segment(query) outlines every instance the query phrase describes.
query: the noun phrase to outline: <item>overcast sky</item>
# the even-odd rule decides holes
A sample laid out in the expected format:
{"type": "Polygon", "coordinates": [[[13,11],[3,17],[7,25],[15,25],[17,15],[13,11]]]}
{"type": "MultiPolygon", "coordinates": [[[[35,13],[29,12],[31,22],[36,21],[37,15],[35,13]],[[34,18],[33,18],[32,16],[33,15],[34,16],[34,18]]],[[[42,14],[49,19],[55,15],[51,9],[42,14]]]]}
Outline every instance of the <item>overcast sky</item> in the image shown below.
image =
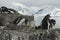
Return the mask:
{"type": "MultiPolygon", "coordinates": [[[[60,8],[60,0],[0,0],[0,5],[4,4],[9,5],[8,3],[10,3],[10,2],[17,2],[17,3],[21,3],[27,6],[37,6],[38,7],[43,5],[51,5],[60,8]],[[8,2],[8,3],[5,3],[8,2]]],[[[10,5],[11,5],[11,4],[10,5]]]]}

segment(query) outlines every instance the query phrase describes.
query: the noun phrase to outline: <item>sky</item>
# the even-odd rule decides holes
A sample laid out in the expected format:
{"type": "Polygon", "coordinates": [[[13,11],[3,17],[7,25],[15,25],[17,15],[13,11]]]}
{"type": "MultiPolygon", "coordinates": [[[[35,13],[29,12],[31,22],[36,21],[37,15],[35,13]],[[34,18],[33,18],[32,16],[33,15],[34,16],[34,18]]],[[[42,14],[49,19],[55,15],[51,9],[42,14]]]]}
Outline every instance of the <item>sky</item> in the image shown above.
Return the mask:
{"type": "Polygon", "coordinates": [[[35,6],[38,7],[45,5],[49,5],[54,6],[60,8],[60,0],[0,0],[0,5],[5,4],[11,6],[12,4],[9,5],[9,3],[14,2],[20,3],[30,7],[34,6],[33,7],[35,6]]]}

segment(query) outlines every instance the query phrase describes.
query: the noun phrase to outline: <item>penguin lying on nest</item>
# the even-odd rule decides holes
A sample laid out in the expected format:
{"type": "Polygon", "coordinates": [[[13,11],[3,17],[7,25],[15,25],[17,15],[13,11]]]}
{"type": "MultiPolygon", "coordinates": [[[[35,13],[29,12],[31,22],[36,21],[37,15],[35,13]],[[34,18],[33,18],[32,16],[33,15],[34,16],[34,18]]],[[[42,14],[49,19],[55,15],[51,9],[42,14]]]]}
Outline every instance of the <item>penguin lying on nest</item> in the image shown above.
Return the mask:
{"type": "Polygon", "coordinates": [[[17,11],[13,9],[5,7],[6,6],[2,6],[0,9],[1,13],[7,12],[10,13],[16,13],[17,11]]]}

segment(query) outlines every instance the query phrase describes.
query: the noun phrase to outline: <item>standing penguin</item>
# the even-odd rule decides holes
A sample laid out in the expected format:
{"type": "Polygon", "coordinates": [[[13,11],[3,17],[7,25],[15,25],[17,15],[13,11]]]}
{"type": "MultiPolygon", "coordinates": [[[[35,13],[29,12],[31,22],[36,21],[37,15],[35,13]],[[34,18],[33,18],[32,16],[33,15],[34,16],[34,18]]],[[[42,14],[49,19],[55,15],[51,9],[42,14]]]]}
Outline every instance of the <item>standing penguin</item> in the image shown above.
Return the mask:
{"type": "Polygon", "coordinates": [[[43,30],[49,29],[48,28],[48,23],[50,19],[50,15],[48,14],[43,18],[42,22],[42,26],[41,24],[43,30]]]}
{"type": "Polygon", "coordinates": [[[50,24],[49,29],[53,27],[56,23],[57,22],[53,19],[50,19],[49,22],[50,24]]]}

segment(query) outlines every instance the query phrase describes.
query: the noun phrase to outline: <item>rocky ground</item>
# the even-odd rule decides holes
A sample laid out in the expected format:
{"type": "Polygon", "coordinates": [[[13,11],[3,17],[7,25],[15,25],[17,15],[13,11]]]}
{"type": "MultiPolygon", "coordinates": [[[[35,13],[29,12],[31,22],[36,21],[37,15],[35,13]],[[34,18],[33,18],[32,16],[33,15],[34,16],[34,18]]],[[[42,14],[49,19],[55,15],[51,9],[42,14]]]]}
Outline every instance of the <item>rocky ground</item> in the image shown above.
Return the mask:
{"type": "Polygon", "coordinates": [[[33,32],[33,31],[28,32],[15,30],[3,30],[5,31],[1,30],[0,31],[0,40],[60,40],[60,31],[50,30],[49,31],[45,30],[38,30],[33,32]]]}

